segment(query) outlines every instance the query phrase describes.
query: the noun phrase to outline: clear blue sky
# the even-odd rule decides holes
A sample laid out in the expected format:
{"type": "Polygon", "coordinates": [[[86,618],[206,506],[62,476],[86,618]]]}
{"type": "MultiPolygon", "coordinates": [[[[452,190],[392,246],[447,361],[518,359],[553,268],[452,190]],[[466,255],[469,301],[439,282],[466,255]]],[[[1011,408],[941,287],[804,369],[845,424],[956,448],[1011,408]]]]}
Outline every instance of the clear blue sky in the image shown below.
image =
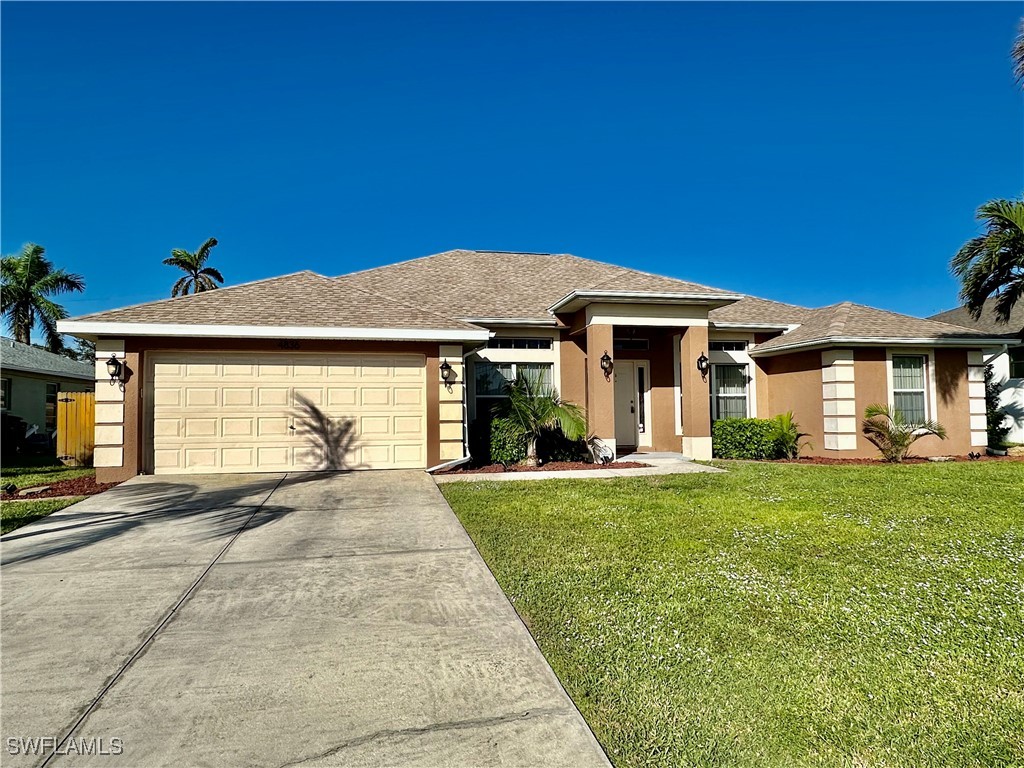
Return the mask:
{"type": "Polygon", "coordinates": [[[27,241],[42,243],[55,263],[85,275],[88,293],[65,302],[73,314],[166,297],[176,274],[160,263],[173,247],[195,248],[210,235],[221,240],[212,260],[231,284],[308,268],[333,275],[457,247],[566,252],[810,306],[850,300],[922,315],[956,305],[956,285],[946,270],[949,258],[977,229],[973,211],[988,198],[1018,196],[1024,186],[1024,111],[1007,56],[1023,6],[1017,3],[581,4],[2,4],[2,250],[11,254],[27,241]]]}

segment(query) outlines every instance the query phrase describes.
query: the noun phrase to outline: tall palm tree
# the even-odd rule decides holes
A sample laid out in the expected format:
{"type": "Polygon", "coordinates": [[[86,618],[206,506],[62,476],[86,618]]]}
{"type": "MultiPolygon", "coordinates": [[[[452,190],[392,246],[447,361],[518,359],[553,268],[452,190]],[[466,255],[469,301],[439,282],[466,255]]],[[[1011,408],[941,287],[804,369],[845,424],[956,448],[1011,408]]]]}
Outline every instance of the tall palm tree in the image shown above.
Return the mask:
{"type": "Polygon", "coordinates": [[[968,241],[951,260],[951,270],[961,281],[960,298],[973,317],[979,319],[986,299],[996,293],[995,314],[1000,321],[1008,322],[1012,307],[1024,294],[1024,200],[1011,200],[999,199],[987,202],[978,209],[977,218],[985,222],[985,233],[968,241]]]}
{"type": "Polygon", "coordinates": [[[220,287],[217,283],[223,283],[224,279],[218,269],[206,265],[210,252],[219,242],[214,238],[208,238],[197,251],[191,252],[181,249],[172,249],[171,257],[164,260],[163,264],[181,269],[186,275],[178,279],[172,288],[171,297],[182,296],[216,289],[220,287]]]}
{"type": "Polygon", "coordinates": [[[1018,33],[1012,48],[1011,55],[1014,67],[1014,76],[1017,82],[1020,86],[1024,87],[1024,19],[1021,19],[1018,28],[1018,33]]]}
{"type": "Polygon", "coordinates": [[[28,345],[31,340],[31,333],[37,322],[42,330],[47,348],[53,352],[61,352],[64,346],[61,334],[57,333],[56,322],[69,316],[64,308],[49,297],[65,293],[84,291],[85,285],[83,277],[60,269],[54,269],[52,262],[45,258],[45,249],[39,245],[30,243],[23,246],[19,254],[3,256],[0,262],[0,302],[9,330],[17,341],[28,345]]]}

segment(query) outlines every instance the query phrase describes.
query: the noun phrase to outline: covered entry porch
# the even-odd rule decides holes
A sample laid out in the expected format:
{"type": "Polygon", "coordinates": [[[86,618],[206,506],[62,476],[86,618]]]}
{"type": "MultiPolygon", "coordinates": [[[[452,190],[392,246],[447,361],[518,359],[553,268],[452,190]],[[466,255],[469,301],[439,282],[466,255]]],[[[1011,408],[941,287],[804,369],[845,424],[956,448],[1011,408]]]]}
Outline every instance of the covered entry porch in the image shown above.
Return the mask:
{"type": "MultiPolygon", "coordinates": [[[[580,311],[575,326],[562,336],[562,395],[586,406],[590,433],[620,456],[633,452],[670,451],[698,459],[711,459],[710,374],[706,365],[709,353],[707,307],[655,307],[659,311],[628,317],[608,317],[593,310],[593,304],[580,311]],[[706,364],[703,372],[697,367],[698,359],[706,364]]],[[[618,314],[634,306],[615,307],[618,314]]]]}

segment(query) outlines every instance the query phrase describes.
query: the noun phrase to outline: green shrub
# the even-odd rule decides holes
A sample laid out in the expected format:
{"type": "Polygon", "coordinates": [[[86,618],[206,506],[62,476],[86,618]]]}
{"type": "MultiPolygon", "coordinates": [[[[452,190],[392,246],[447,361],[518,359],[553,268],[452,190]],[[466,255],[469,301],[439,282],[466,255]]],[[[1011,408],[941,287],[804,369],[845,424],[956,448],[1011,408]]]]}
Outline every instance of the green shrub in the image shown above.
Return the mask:
{"type": "Polygon", "coordinates": [[[527,454],[527,441],[520,428],[508,418],[496,417],[490,421],[490,460],[495,463],[499,463],[505,466],[516,464],[523,461],[527,454]]]}
{"type": "Polygon", "coordinates": [[[713,454],[716,458],[759,460],[776,458],[778,449],[776,431],[777,427],[774,420],[750,418],[730,418],[717,421],[712,426],[713,454]]]}

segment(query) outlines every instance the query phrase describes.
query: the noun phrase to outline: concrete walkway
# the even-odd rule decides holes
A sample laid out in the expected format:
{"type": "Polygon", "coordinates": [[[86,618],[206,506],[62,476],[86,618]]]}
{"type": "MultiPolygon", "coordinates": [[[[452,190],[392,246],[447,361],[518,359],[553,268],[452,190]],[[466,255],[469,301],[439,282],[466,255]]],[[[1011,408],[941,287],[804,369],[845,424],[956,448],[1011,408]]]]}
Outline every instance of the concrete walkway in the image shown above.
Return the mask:
{"type": "Polygon", "coordinates": [[[2,570],[2,737],[3,765],[220,766],[548,765],[609,766],[608,760],[428,475],[412,471],[230,476],[140,477],[9,534],[0,543],[2,570]],[[54,737],[63,744],[28,755],[12,753],[9,740],[54,737]],[[83,746],[109,750],[118,738],[124,754],[78,756],[83,746]]]}
{"type": "Polygon", "coordinates": [[[633,477],[693,473],[716,473],[726,471],[718,468],[693,463],[690,459],[678,453],[666,452],[653,452],[651,453],[635,453],[621,457],[616,461],[648,463],[652,466],[640,468],[617,468],[614,462],[601,469],[583,470],[548,471],[543,470],[519,472],[445,474],[439,474],[432,476],[437,483],[458,482],[505,481],[530,481],[554,479],[594,479],[622,477],[633,477]]]}

